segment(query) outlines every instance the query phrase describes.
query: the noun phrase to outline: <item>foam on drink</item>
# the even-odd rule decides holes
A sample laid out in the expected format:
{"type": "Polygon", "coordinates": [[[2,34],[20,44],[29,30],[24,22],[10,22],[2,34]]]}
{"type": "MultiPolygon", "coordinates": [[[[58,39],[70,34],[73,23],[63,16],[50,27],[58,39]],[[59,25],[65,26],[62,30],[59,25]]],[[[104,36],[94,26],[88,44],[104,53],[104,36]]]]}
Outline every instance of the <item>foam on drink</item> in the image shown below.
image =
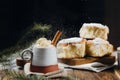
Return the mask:
{"type": "Polygon", "coordinates": [[[35,47],[42,48],[52,47],[54,46],[50,43],[53,41],[49,40],[45,39],[47,38],[41,38],[37,40],[35,44],[35,47]]]}

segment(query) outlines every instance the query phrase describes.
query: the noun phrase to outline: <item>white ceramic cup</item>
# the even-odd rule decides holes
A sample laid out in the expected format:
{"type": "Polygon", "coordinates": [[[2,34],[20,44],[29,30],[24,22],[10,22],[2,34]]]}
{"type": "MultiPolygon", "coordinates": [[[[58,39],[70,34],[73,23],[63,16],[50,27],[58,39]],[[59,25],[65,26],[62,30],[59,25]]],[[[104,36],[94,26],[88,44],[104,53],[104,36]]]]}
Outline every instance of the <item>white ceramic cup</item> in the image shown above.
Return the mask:
{"type": "Polygon", "coordinates": [[[21,56],[24,60],[24,56],[25,52],[27,52],[31,53],[31,64],[35,66],[48,66],[57,64],[57,59],[56,48],[54,47],[50,47],[42,48],[34,46],[32,51],[30,50],[24,50],[21,54],[23,55],[21,56]]]}

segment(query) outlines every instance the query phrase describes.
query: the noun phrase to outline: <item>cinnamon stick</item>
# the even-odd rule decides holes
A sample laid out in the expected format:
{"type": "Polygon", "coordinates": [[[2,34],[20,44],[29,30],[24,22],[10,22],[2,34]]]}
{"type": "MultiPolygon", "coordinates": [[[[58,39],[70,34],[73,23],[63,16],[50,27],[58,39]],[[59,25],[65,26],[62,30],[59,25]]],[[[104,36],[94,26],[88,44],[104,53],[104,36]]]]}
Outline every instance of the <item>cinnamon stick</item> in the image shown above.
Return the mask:
{"type": "Polygon", "coordinates": [[[62,32],[58,30],[55,35],[52,41],[52,44],[55,46],[62,33],[62,32]]]}

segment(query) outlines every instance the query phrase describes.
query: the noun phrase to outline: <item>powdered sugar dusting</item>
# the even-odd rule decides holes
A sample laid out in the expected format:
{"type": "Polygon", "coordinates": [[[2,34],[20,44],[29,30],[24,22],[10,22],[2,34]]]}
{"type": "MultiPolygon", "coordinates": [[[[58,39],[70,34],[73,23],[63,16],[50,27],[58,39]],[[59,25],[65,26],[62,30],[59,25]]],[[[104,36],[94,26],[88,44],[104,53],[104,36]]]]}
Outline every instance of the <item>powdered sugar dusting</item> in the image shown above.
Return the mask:
{"type": "Polygon", "coordinates": [[[84,22],[83,27],[94,27],[105,28],[109,28],[105,25],[103,25],[99,23],[85,23],[84,22]]]}
{"type": "Polygon", "coordinates": [[[109,43],[109,42],[100,38],[95,38],[93,41],[94,44],[100,44],[109,43]]]}
{"type": "Polygon", "coordinates": [[[83,39],[78,37],[72,37],[74,38],[63,39],[60,41],[58,42],[61,43],[70,43],[79,42],[83,39]]]}

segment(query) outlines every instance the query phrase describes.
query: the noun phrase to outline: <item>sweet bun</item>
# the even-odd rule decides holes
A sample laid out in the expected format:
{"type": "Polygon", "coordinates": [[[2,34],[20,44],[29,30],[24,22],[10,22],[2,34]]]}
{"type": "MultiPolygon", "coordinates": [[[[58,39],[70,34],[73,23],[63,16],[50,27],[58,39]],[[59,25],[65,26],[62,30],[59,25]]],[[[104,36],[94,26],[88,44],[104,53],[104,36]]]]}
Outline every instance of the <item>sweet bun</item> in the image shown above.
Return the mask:
{"type": "Polygon", "coordinates": [[[58,42],[57,47],[58,58],[80,58],[85,56],[86,55],[85,50],[86,40],[81,38],[76,37],[72,37],[74,38],[63,39],[58,42]]]}
{"type": "Polygon", "coordinates": [[[84,23],[81,28],[79,32],[81,38],[92,39],[97,38],[101,38],[105,40],[109,39],[108,38],[109,28],[108,27],[98,23],[84,23]]]}
{"type": "Polygon", "coordinates": [[[112,45],[107,41],[103,39],[99,38],[95,38],[94,40],[88,40],[86,44],[86,49],[87,55],[94,57],[102,57],[106,55],[111,55],[113,52],[113,45],[112,45]]]}

